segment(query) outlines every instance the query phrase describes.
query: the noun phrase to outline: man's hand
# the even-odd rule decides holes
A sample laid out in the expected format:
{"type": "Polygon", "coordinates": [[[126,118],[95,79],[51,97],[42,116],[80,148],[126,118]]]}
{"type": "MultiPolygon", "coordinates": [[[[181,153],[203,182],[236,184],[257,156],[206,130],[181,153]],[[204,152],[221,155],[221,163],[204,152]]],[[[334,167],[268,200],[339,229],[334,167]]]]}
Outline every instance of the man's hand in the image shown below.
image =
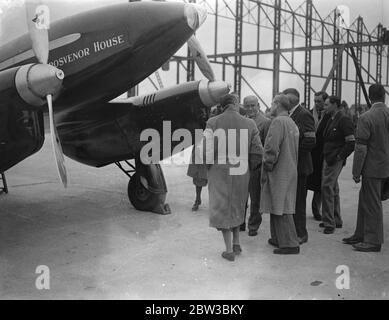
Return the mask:
{"type": "Polygon", "coordinates": [[[361,179],[360,176],[353,176],[353,179],[356,184],[360,183],[361,179]]]}

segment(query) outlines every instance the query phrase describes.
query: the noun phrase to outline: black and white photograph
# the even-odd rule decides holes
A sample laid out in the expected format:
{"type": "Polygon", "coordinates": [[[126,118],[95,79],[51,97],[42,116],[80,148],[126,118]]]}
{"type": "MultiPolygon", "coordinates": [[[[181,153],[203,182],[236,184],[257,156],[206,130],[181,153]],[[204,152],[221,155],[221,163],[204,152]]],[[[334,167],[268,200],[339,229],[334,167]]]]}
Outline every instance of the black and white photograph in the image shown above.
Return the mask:
{"type": "Polygon", "coordinates": [[[39,0],[0,0],[0,300],[108,300],[149,301],[138,310],[145,318],[164,317],[217,316],[241,318],[249,311],[249,300],[389,300],[389,138],[389,0],[39,0]]]}

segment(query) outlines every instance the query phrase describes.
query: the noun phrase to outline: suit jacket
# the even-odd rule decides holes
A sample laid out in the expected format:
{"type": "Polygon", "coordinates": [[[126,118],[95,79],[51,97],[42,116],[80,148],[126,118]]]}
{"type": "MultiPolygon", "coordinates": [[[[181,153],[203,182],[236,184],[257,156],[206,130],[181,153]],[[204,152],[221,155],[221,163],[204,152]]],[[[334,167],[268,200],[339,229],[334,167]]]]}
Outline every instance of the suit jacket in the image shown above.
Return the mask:
{"type": "Polygon", "coordinates": [[[356,152],[354,156],[353,171],[353,176],[359,176],[361,173],[363,177],[374,178],[385,178],[389,177],[389,109],[384,103],[377,103],[372,106],[370,110],[361,115],[358,122],[356,136],[356,152]],[[358,144],[367,146],[367,152],[365,157],[360,157],[357,151],[358,144]]]}
{"type": "Polygon", "coordinates": [[[265,117],[263,113],[262,112],[258,112],[256,116],[253,119],[255,122],[257,126],[259,132],[262,145],[264,145],[265,141],[271,122],[271,121],[269,118],[265,117]]]}
{"type": "Polygon", "coordinates": [[[317,125],[316,136],[316,144],[314,148],[313,148],[311,152],[313,167],[313,172],[308,178],[308,189],[313,191],[320,192],[321,190],[321,185],[323,162],[324,158],[323,155],[324,139],[323,135],[329,120],[332,118],[329,114],[324,114],[320,120],[317,125]]]}
{"type": "Polygon", "coordinates": [[[299,175],[304,175],[309,176],[313,171],[313,167],[311,155],[311,151],[314,147],[316,142],[315,133],[315,124],[314,119],[311,113],[306,109],[299,105],[294,111],[291,115],[292,120],[293,119],[299,130],[299,143],[298,166],[297,170],[299,175]]]}
{"type": "Polygon", "coordinates": [[[333,165],[337,161],[341,160],[345,161],[350,154],[354,151],[355,140],[351,141],[346,140],[346,137],[354,136],[354,127],[352,121],[343,111],[340,111],[335,114],[335,116],[329,120],[323,134],[324,143],[323,152],[324,158],[329,165],[333,165]]]}

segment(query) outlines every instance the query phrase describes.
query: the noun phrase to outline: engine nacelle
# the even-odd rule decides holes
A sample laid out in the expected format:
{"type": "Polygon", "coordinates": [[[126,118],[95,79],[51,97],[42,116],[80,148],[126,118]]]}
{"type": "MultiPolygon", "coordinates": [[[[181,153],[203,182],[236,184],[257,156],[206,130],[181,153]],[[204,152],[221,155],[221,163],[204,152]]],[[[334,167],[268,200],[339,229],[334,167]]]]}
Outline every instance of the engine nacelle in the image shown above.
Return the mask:
{"type": "Polygon", "coordinates": [[[139,107],[146,107],[150,105],[157,105],[169,101],[175,101],[181,97],[189,95],[193,96],[193,99],[198,100],[198,105],[202,105],[206,107],[211,107],[219,103],[221,97],[230,91],[230,86],[228,83],[221,81],[210,82],[206,80],[188,82],[160,90],[153,93],[121,100],[114,100],[118,103],[129,103],[139,107]]]}
{"type": "Polygon", "coordinates": [[[63,71],[53,66],[46,64],[28,64],[20,67],[17,71],[15,77],[15,83],[16,89],[21,99],[29,105],[34,106],[42,106],[46,104],[46,96],[50,94],[55,98],[60,92],[64,75],[63,71]]]}

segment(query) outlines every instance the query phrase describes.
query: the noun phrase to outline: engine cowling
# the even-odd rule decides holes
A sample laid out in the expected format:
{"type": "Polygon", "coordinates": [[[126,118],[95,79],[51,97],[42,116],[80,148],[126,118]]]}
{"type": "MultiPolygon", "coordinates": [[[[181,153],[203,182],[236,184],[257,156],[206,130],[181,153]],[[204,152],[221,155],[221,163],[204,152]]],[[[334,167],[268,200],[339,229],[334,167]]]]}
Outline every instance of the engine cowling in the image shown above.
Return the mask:
{"type": "Polygon", "coordinates": [[[16,73],[15,78],[15,83],[16,89],[21,99],[28,104],[32,106],[42,106],[46,104],[46,96],[51,94],[55,100],[60,92],[64,75],[63,71],[53,66],[46,64],[28,64],[20,67],[16,73]]]}
{"type": "Polygon", "coordinates": [[[5,102],[11,102],[21,108],[41,110],[46,103],[46,96],[50,93],[54,99],[60,94],[64,77],[63,71],[53,66],[45,64],[29,64],[0,71],[0,99],[5,102]]]}

